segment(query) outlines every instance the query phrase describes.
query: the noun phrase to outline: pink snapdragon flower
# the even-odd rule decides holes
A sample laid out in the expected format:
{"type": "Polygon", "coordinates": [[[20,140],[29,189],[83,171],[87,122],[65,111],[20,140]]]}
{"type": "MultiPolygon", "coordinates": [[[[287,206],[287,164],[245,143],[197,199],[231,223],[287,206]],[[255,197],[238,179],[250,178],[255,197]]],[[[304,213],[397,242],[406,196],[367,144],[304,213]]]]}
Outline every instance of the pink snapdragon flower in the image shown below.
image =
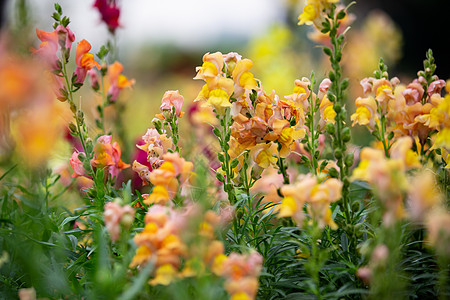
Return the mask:
{"type": "Polygon", "coordinates": [[[72,156],[69,161],[71,166],[74,171],[74,172],[72,175],[73,178],[76,178],[82,176],[86,176],[87,172],[85,169],[83,165],[83,163],[79,158],[80,153],[76,151],[74,152],[73,152],[72,156]]]}
{"type": "Polygon", "coordinates": [[[438,93],[438,94],[442,91],[440,90],[446,86],[446,82],[443,80],[436,80],[429,84],[427,91],[427,94],[430,98],[433,94],[438,93]]]}
{"type": "Polygon", "coordinates": [[[166,91],[162,99],[162,105],[161,103],[160,109],[162,112],[167,111],[171,112],[173,106],[175,109],[175,113],[178,118],[181,118],[184,114],[184,112],[181,112],[182,107],[184,102],[184,98],[177,90],[175,91],[166,91]]]}
{"type": "Polygon", "coordinates": [[[418,81],[417,79],[410,83],[407,87],[402,93],[405,99],[407,105],[413,105],[416,103],[420,102],[423,96],[424,92],[424,90],[422,86],[418,81]]]}
{"type": "Polygon", "coordinates": [[[43,59],[49,64],[51,68],[55,70],[58,69],[58,62],[59,60],[57,55],[58,47],[58,36],[56,31],[51,32],[47,32],[36,28],[36,33],[39,40],[41,40],[41,43],[38,49],[31,48],[31,51],[35,54],[39,55],[43,59]]]}
{"type": "Polygon", "coordinates": [[[58,38],[58,41],[61,48],[67,50],[67,53],[70,53],[71,48],[72,44],[75,40],[75,36],[73,32],[67,27],[61,26],[63,25],[58,25],[55,30],[57,34],[58,38]]]}
{"type": "Polygon", "coordinates": [[[122,206],[116,202],[107,202],[104,207],[104,220],[106,228],[108,231],[113,242],[117,241],[120,238],[121,226],[129,227],[133,221],[135,212],[131,206],[129,205],[122,206]]]}

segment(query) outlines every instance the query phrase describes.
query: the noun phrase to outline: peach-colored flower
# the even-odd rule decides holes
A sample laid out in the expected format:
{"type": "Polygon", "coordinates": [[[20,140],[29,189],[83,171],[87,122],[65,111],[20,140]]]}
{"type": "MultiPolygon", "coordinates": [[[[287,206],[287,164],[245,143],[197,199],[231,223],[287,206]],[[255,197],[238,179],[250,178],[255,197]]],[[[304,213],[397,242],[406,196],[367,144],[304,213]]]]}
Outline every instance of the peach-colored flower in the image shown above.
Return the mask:
{"type": "Polygon", "coordinates": [[[267,168],[270,166],[275,166],[277,161],[276,155],[277,149],[277,145],[271,142],[270,143],[264,144],[263,143],[255,145],[255,146],[251,148],[250,153],[251,158],[252,157],[253,161],[261,167],[263,168],[267,168]]]}
{"type": "Polygon", "coordinates": [[[132,165],[132,170],[138,174],[138,176],[142,179],[143,183],[141,184],[146,185],[150,182],[149,174],[150,176],[150,171],[149,167],[144,165],[140,163],[135,160],[132,165]]]}
{"type": "Polygon", "coordinates": [[[222,71],[224,63],[224,59],[222,53],[218,52],[212,53],[211,55],[208,51],[203,57],[203,63],[202,67],[197,67],[196,70],[198,72],[194,79],[201,79],[206,81],[206,80],[217,76],[222,71]]]}
{"type": "Polygon", "coordinates": [[[105,204],[104,211],[104,220],[106,228],[110,234],[111,240],[115,242],[119,239],[121,230],[121,224],[125,225],[125,227],[129,227],[134,218],[134,214],[135,212],[131,206],[129,205],[122,206],[116,202],[109,202],[105,204]]]}
{"type": "Polygon", "coordinates": [[[257,90],[257,84],[252,73],[248,70],[253,66],[253,62],[251,60],[247,59],[243,59],[236,62],[236,65],[232,73],[232,76],[235,83],[239,86],[245,89],[251,90],[253,89],[257,90]]]}
{"type": "Polygon", "coordinates": [[[412,138],[408,137],[401,137],[391,145],[390,152],[391,159],[396,159],[402,161],[404,166],[404,170],[408,170],[414,168],[420,168],[421,166],[417,153],[410,149],[412,148],[413,142],[412,138]]]}
{"type": "Polygon", "coordinates": [[[431,170],[424,170],[414,176],[410,182],[408,190],[407,202],[408,206],[408,211],[410,216],[412,220],[419,222],[423,221],[427,213],[434,207],[442,203],[443,197],[439,190],[438,183],[437,185],[436,177],[431,170]]]}
{"type": "Polygon", "coordinates": [[[308,210],[311,216],[318,224],[318,226],[323,228],[326,224],[335,230],[336,226],[331,217],[331,210],[329,207],[330,203],[339,200],[341,197],[342,182],[336,179],[332,178],[319,183],[317,177],[308,174],[299,176],[294,184],[285,185],[280,189],[284,197],[280,206],[279,217],[292,217],[299,226],[303,226],[304,215],[303,210],[304,204],[308,204],[308,210]]]}
{"type": "Polygon", "coordinates": [[[430,97],[434,94],[440,94],[442,87],[443,89],[446,85],[446,82],[443,80],[436,80],[432,82],[428,85],[427,92],[428,97],[430,97]]]}
{"type": "Polygon", "coordinates": [[[334,124],[335,122],[336,113],[334,109],[333,103],[329,100],[327,96],[325,95],[322,99],[322,100],[319,107],[320,111],[320,115],[321,117],[319,123],[319,127],[324,130],[325,125],[329,123],[334,124]]]}
{"type": "Polygon", "coordinates": [[[155,128],[150,128],[142,138],[142,139],[145,144],[141,145],[136,145],[136,147],[148,153],[147,160],[150,164],[153,169],[158,169],[164,161],[162,157],[166,153],[167,153],[169,149],[173,150],[174,146],[171,137],[169,137],[165,134],[160,134],[155,128]]]}
{"type": "Polygon", "coordinates": [[[447,257],[450,255],[450,213],[443,208],[437,208],[429,213],[426,218],[426,227],[428,232],[427,239],[440,255],[447,257]]]}
{"type": "Polygon", "coordinates": [[[366,181],[374,187],[377,194],[382,205],[384,212],[383,218],[387,225],[392,225],[394,221],[403,218],[405,215],[402,193],[406,191],[408,186],[405,174],[408,159],[403,155],[399,155],[392,159],[386,158],[382,150],[369,148],[365,147],[361,152],[360,157],[360,164],[354,169],[352,178],[366,181]]]}
{"type": "Polygon", "coordinates": [[[357,108],[355,113],[351,115],[351,120],[353,121],[352,126],[353,126],[357,123],[361,125],[367,125],[370,130],[374,130],[376,123],[378,119],[377,110],[377,105],[373,97],[369,96],[370,97],[364,98],[358,97],[355,102],[357,108]]]}
{"type": "Polygon", "coordinates": [[[178,269],[181,264],[181,258],[187,255],[186,246],[182,241],[180,237],[180,228],[179,223],[183,216],[179,213],[169,208],[159,205],[154,205],[149,208],[145,218],[145,226],[143,231],[135,236],[134,241],[138,247],[136,254],[129,267],[134,267],[139,265],[143,265],[152,260],[155,262],[155,266],[158,268],[167,264],[171,265],[173,268],[178,269]]]}
{"type": "Polygon", "coordinates": [[[409,105],[413,105],[421,101],[424,93],[424,90],[421,84],[416,80],[411,83],[403,90],[402,94],[405,98],[406,104],[409,105]]]}
{"type": "Polygon", "coordinates": [[[241,293],[248,297],[247,299],[255,299],[258,287],[258,278],[262,268],[263,258],[258,252],[252,252],[246,255],[242,254],[238,254],[233,252],[224,261],[221,275],[226,278],[225,284],[225,288],[232,298],[237,299],[237,296],[242,297],[241,293]]]}
{"type": "MultiPolygon", "coordinates": [[[[265,196],[262,201],[264,203],[271,203],[275,204],[280,202],[281,198],[278,194],[278,190],[283,184],[283,175],[278,173],[276,168],[270,167],[262,171],[261,178],[252,186],[251,191],[255,193],[260,193],[265,196]]],[[[275,206],[271,206],[270,208],[274,207],[277,212],[279,209],[279,205],[275,206]]]]}
{"type": "Polygon", "coordinates": [[[20,300],[36,300],[36,290],[32,287],[30,288],[23,288],[19,289],[18,294],[20,300]]]}
{"type": "Polygon", "coordinates": [[[373,82],[373,91],[375,95],[375,98],[381,106],[383,112],[386,112],[387,106],[389,101],[395,98],[393,94],[393,89],[392,85],[390,81],[384,78],[380,79],[375,79],[373,82]]]}
{"type": "Polygon", "coordinates": [[[162,99],[162,103],[160,107],[161,112],[162,111],[167,111],[172,112],[172,107],[176,108],[175,109],[175,113],[178,118],[181,118],[184,114],[184,112],[181,112],[182,106],[183,106],[184,98],[183,96],[179,94],[178,90],[176,91],[166,91],[162,99]]]}
{"type": "Polygon", "coordinates": [[[242,59],[242,56],[235,52],[231,52],[227,54],[225,54],[223,55],[224,61],[226,65],[226,71],[231,75],[236,66],[236,63],[242,59]]]}
{"type": "MultiPolygon", "coordinates": [[[[301,106],[301,107],[304,111],[308,111],[309,109],[309,100],[308,100],[311,92],[309,89],[311,84],[309,79],[305,77],[304,76],[301,80],[297,79],[294,82],[295,86],[293,90],[293,94],[284,97],[287,99],[292,101],[297,104],[301,106]]],[[[313,103],[315,103],[316,95],[314,94],[312,95],[313,99],[313,103]]],[[[325,85],[321,87],[325,88],[325,85]]]]}
{"type": "Polygon", "coordinates": [[[285,158],[290,155],[291,150],[291,146],[295,141],[300,139],[304,137],[307,131],[303,128],[297,128],[291,127],[289,122],[287,120],[283,120],[275,119],[273,123],[273,136],[276,136],[278,142],[281,146],[279,153],[279,157],[285,158]]]}

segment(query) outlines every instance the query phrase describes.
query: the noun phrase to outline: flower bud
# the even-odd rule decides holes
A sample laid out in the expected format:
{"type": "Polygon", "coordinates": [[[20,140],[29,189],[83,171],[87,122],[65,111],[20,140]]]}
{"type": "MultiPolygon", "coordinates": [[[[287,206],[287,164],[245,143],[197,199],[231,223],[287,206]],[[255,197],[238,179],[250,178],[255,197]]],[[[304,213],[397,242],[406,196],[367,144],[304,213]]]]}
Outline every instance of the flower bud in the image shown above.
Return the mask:
{"type": "Polygon", "coordinates": [[[349,142],[351,138],[350,128],[346,127],[342,130],[342,138],[344,142],[349,142]]]}
{"type": "Polygon", "coordinates": [[[334,124],[330,123],[329,123],[327,124],[326,125],[326,130],[328,134],[333,135],[335,133],[335,129],[334,124]]]}

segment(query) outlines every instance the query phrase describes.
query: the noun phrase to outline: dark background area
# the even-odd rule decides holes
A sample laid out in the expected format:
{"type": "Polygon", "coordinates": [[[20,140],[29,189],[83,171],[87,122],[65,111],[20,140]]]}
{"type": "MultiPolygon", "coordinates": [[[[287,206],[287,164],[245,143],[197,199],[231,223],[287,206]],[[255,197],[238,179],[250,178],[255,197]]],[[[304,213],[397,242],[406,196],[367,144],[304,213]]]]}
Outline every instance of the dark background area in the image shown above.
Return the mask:
{"type": "Polygon", "coordinates": [[[443,80],[450,79],[450,1],[445,0],[363,0],[358,2],[352,9],[356,10],[357,17],[361,20],[366,16],[369,11],[378,8],[386,12],[401,29],[403,37],[402,57],[396,66],[392,68],[394,74],[399,73],[406,74],[413,77],[418,70],[422,70],[426,51],[432,48],[437,66],[436,74],[443,80]]]}

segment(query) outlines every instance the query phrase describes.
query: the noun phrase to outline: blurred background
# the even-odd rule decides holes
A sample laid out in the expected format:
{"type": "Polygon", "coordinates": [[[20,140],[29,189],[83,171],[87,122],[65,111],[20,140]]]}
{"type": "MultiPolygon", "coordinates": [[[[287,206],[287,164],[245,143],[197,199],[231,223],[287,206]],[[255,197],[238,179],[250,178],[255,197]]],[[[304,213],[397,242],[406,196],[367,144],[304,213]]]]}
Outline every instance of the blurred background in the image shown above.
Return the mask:
{"type": "MultiPolygon", "coordinates": [[[[109,40],[114,40],[118,50],[118,59],[124,66],[124,75],[137,80],[133,90],[123,94],[120,99],[127,107],[120,112],[124,115],[124,123],[127,139],[123,143],[132,147],[137,139],[145,133],[159,107],[162,96],[166,90],[178,90],[185,98],[185,111],[200,91],[202,83],[191,79],[195,76],[195,67],[201,65],[203,53],[220,51],[224,53],[235,51],[254,62],[253,73],[261,80],[266,91],[274,89],[280,97],[291,94],[294,80],[305,76],[310,77],[312,69],[319,80],[327,74],[329,66],[309,26],[297,26],[297,19],[304,5],[303,0],[229,0],[225,1],[197,0],[170,0],[160,1],[138,0],[116,0],[120,11],[119,26],[114,39],[101,19],[99,11],[93,7],[95,0],[59,0],[63,12],[72,20],[69,26],[75,34],[77,42],[84,38],[92,44],[94,53],[109,40]]],[[[418,0],[365,0],[359,1],[350,8],[353,21],[349,32],[343,62],[346,74],[350,78],[349,103],[363,92],[358,83],[363,78],[371,75],[378,65],[379,57],[383,57],[389,68],[390,77],[397,76],[406,82],[416,77],[416,72],[423,68],[422,62],[428,49],[432,47],[438,68],[436,73],[444,80],[450,77],[450,65],[445,33],[449,30],[448,21],[444,15],[448,12],[448,1],[430,0],[426,2],[418,0]]],[[[1,5],[1,23],[4,32],[8,32],[19,50],[27,51],[31,46],[37,47],[39,43],[34,28],[51,31],[54,0],[2,0],[1,5]]],[[[80,100],[88,113],[94,113],[96,100],[89,88],[82,87],[80,100]]],[[[184,130],[190,130],[187,123],[184,130]]]]}

